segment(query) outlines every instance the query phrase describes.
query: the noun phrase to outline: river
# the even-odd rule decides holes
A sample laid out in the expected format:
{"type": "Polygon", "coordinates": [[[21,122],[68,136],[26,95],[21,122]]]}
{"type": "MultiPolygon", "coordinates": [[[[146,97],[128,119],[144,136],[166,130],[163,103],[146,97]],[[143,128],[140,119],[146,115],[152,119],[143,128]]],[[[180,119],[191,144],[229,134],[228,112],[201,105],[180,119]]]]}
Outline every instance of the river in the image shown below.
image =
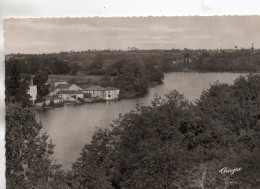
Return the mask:
{"type": "Polygon", "coordinates": [[[55,145],[54,152],[54,156],[58,163],[62,164],[64,169],[69,169],[79,156],[84,144],[90,143],[93,134],[97,128],[108,128],[112,121],[118,118],[119,113],[123,114],[135,108],[137,101],[145,105],[149,105],[155,93],[163,96],[168,92],[175,89],[181,93],[183,93],[186,98],[193,101],[201,95],[202,91],[209,88],[211,84],[217,81],[232,84],[235,78],[240,75],[244,75],[246,74],[234,73],[167,73],[165,76],[164,83],[151,88],[147,94],[143,97],[136,99],[116,101],[107,102],[103,103],[66,105],[61,108],[37,110],[38,115],[43,124],[42,132],[47,132],[55,145]]]}

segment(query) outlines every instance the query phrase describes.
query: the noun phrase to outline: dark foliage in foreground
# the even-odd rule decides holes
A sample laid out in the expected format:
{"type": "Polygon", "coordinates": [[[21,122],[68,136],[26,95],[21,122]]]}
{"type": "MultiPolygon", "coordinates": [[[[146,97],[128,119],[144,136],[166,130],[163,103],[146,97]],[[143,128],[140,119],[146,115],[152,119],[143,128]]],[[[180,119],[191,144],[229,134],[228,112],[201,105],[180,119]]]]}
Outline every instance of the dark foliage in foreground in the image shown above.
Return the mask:
{"type": "Polygon", "coordinates": [[[11,61],[10,62],[5,68],[5,84],[6,88],[5,93],[5,101],[8,102],[18,102],[22,104],[23,107],[32,105],[29,99],[30,96],[27,93],[28,89],[29,89],[27,80],[31,79],[30,78],[29,75],[22,77],[21,69],[21,65],[20,65],[15,62],[11,61]]]}
{"type": "Polygon", "coordinates": [[[150,107],[138,106],[136,111],[131,112],[122,117],[113,125],[112,130],[98,130],[92,139],[92,143],[87,145],[82,149],[81,156],[73,166],[72,179],[72,185],[76,188],[256,188],[260,186],[259,179],[259,151],[260,143],[259,139],[260,117],[260,75],[251,76],[238,78],[233,85],[217,83],[211,86],[209,90],[205,91],[195,105],[188,102],[176,91],[171,92],[165,100],[157,96],[150,107]],[[221,175],[218,170],[224,167],[243,167],[239,173],[221,175]]]}
{"type": "Polygon", "coordinates": [[[194,104],[189,103],[183,96],[176,91],[170,92],[165,99],[155,96],[151,106],[143,106],[137,105],[137,109],[117,119],[109,130],[97,130],[93,137],[91,144],[85,145],[78,160],[73,165],[72,170],[65,173],[60,168],[52,163],[51,157],[53,145],[47,142],[47,136],[38,134],[42,126],[30,111],[15,105],[8,105],[6,115],[6,146],[7,168],[6,172],[7,188],[85,188],[93,189],[126,188],[228,188],[259,188],[260,152],[260,75],[250,75],[246,77],[240,77],[231,85],[216,83],[208,90],[203,92],[199,100],[194,104]],[[233,174],[228,173],[223,175],[218,170],[224,167],[242,167],[242,170],[233,174]]]}
{"type": "Polygon", "coordinates": [[[30,189],[39,188],[45,189],[50,188],[59,188],[64,189],[69,188],[65,185],[64,172],[60,168],[60,166],[52,163],[51,154],[52,156],[54,145],[48,139],[48,134],[40,134],[42,124],[36,119],[35,115],[31,110],[22,108],[19,104],[8,104],[6,108],[6,137],[5,135],[6,143],[6,184],[7,188],[14,189],[26,188],[30,189]]]}

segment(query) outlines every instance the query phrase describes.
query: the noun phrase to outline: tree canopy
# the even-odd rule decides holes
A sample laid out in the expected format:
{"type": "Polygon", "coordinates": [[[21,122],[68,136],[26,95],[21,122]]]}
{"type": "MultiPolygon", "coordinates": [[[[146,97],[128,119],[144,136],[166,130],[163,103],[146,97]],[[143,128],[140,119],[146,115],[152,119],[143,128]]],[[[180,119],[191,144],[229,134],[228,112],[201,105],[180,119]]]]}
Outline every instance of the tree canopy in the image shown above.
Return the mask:
{"type": "Polygon", "coordinates": [[[51,155],[53,154],[53,150],[54,146],[51,141],[52,140],[48,141],[48,134],[41,134],[40,132],[42,125],[37,119],[35,115],[31,110],[23,108],[17,104],[8,104],[6,108],[6,134],[5,138],[6,142],[6,184],[7,188],[66,188],[64,184],[64,177],[63,173],[60,169],[59,165],[52,164],[51,155]]]}
{"type": "MultiPolygon", "coordinates": [[[[84,146],[81,151],[80,156],[72,166],[72,170],[62,171],[59,165],[54,165],[51,157],[54,146],[48,139],[48,134],[40,134],[42,125],[36,118],[33,112],[16,104],[8,104],[6,111],[6,168],[7,187],[12,188],[93,188],[101,189],[114,188],[118,189],[123,188],[206,188],[214,189],[219,188],[241,189],[248,188],[259,188],[260,150],[260,75],[250,75],[236,78],[233,85],[217,82],[203,92],[200,98],[194,103],[187,101],[184,96],[176,91],[172,91],[163,98],[156,94],[150,106],[144,106],[137,104],[136,109],[121,116],[107,129],[98,129],[93,136],[91,143],[84,146]],[[218,171],[226,167],[239,170],[233,174],[229,172],[223,173],[218,171]]],[[[124,69],[132,70],[127,77],[138,78],[140,74],[138,64],[132,67],[121,68],[124,75],[124,69]]]]}
{"type": "Polygon", "coordinates": [[[220,188],[259,188],[259,159],[260,97],[260,75],[250,75],[238,78],[233,85],[215,83],[210,89],[205,91],[195,104],[191,104],[180,94],[176,91],[169,93],[165,99],[156,96],[151,106],[137,106],[136,110],[128,113],[115,122],[110,130],[98,130],[93,137],[91,144],[85,145],[82,151],[81,156],[73,166],[74,182],[80,188],[101,188],[101,182],[104,188],[220,188]],[[223,167],[242,168],[242,171],[232,174],[222,174],[218,172],[223,167]]]}
{"type": "Polygon", "coordinates": [[[6,95],[5,100],[7,102],[16,102],[20,103],[24,106],[30,106],[31,104],[30,100],[28,99],[30,98],[29,94],[27,94],[28,89],[29,89],[28,85],[29,75],[25,74],[22,73],[21,69],[22,69],[20,64],[15,61],[11,61],[10,63],[6,65],[5,70],[6,68],[5,75],[5,84],[6,88],[5,95],[6,95]]]}

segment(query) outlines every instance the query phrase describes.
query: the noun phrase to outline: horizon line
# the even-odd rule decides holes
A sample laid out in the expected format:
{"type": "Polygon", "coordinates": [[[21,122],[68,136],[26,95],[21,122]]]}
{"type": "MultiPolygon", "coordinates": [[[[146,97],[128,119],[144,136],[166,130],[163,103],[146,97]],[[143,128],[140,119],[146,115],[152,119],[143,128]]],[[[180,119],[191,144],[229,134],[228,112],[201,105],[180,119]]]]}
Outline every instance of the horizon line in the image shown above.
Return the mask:
{"type": "MultiPolygon", "coordinates": [[[[242,47],[238,49],[235,48],[235,45],[234,48],[210,48],[206,49],[196,48],[191,49],[189,48],[180,48],[162,49],[142,49],[136,48],[132,50],[124,49],[95,49],[77,50],[60,51],[48,52],[28,53],[26,53],[20,52],[4,54],[4,56],[13,55],[19,55],[17,54],[24,55],[34,55],[49,54],[53,54],[70,53],[74,53],[91,52],[101,52],[108,51],[112,52],[115,51],[120,52],[125,52],[142,51],[164,51],[179,50],[183,51],[188,50],[198,51],[199,50],[210,51],[227,50],[232,50],[236,51],[243,50],[251,50],[251,47],[247,48],[242,47]]],[[[259,48],[254,48],[254,50],[259,50],[259,48]]]]}

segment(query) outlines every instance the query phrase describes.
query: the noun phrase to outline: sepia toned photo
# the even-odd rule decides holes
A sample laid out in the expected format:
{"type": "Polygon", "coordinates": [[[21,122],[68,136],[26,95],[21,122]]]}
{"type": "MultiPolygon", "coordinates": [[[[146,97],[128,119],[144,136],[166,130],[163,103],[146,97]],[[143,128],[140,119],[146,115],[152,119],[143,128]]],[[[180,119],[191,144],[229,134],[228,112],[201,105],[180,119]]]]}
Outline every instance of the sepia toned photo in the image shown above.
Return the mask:
{"type": "Polygon", "coordinates": [[[142,189],[260,189],[260,37],[260,16],[193,16],[179,17],[133,17],[37,18],[9,18],[4,21],[5,72],[6,172],[6,188],[14,189],[142,189]]]}

